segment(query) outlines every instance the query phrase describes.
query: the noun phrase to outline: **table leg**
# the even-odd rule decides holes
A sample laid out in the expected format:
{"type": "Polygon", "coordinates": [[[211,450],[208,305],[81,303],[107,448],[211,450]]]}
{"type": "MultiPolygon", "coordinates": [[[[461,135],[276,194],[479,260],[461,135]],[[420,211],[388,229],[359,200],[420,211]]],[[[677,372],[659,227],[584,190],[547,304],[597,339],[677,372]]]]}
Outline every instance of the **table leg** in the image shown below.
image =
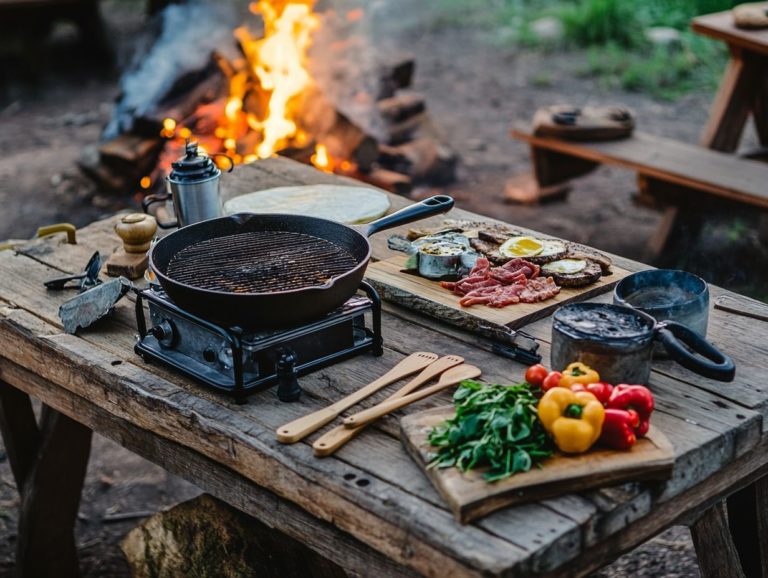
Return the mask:
{"type": "Polygon", "coordinates": [[[742,569],[738,553],[728,526],[725,502],[721,501],[711,508],[705,511],[701,517],[690,527],[701,573],[704,578],[744,578],[745,574],[742,569]]]}
{"type": "Polygon", "coordinates": [[[745,573],[748,577],[757,577],[768,578],[768,477],[765,477],[729,497],[727,502],[729,527],[745,573]]]}
{"type": "Polygon", "coordinates": [[[762,69],[762,59],[753,54],[744,52],[740,48],[731,46],[731,58],[727,66],[709,115],[709,119],[700,140],[702,146],[725,152],[734,152],[737,148],[746,122],[753,107],[762,69]]]}
{"type": "Polygon", "coordinates": [[[13,473],[21,499],[16,557],[17,573],[20,577],[57,576],[78,576],[79,572],[74,533],[74,528],[90,450],[92,431],[84,426],[43,404],[39,426],[35,418],[29,396],[0,380],[0,427],[13,473]]]}
{"type": "Polygon", "coordinates": [[[758,77],[758,84],[753,104],[753,119],[760,144],[764,147],[768,147],[768,58],[760,57],[761,68],[758,77]]]}

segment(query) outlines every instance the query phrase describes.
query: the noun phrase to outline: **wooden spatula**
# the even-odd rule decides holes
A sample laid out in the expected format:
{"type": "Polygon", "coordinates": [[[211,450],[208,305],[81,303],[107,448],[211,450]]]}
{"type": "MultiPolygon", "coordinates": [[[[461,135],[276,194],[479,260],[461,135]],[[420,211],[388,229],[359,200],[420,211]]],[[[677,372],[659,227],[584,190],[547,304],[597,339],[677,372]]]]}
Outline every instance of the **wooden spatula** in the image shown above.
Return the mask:
{"type": "MultiPolygon", "coordinates": [[[[441,358],[425,368],[419,375],[388,397],[386,401],[400,398],[410,393],[422,385],[431,381],[445,371],[464,362],[463,357],[452,355],[441,358]]],[[[314,452],[316,456],[322,457],[331,455],[360,432],[365,426],[350,428],[340,425],[329,431],[313,443],[314,452]]]]}
{"type": "Polygon", "coordinates": [[[282,443],[294,443],[320,428],[334,419],[343,411],[384,387],[421,370],[439,358],[435,353],[418,352],[410,355],[401,361],[384,375],[348,396],[327,407],[300,418],[277,428],[277,439],[282,443]]]}
{"type": "Polygon", "coordinates": [[[348,417],[344,419],[344,426],[348,428],[356,428],[367,424],[391,412],[441,391],[466,379],[472,379],[481,375],[481,370],[475,366],[464,364],[450,369],[442,374],[437,384],[396,399],[385,401],[373,407],[348,417]]]}

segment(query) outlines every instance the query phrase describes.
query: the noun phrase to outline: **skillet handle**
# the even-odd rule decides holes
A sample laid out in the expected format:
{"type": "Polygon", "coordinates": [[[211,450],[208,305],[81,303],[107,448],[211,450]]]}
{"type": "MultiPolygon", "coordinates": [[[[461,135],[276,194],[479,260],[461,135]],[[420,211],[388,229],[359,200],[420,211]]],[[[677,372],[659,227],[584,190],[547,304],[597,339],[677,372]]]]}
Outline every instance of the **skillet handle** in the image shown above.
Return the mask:
{"type": "Polygon", "coordinates": [[[665,327],[658,330],[658,337],[671,358],[684,367],[705,377],[726,382],[734,381],[735,373],[735,365],[731,358],[722,353],[710,343],[686,326],[672,321],[665,321],[665,327]],[[689,352],[683,344],[687,345],[694,353],[689,352]]]}
{"type": "Polygon", "coordinates": [[[418,203],[411,205],[391,214],[370,223],[360,231],[366,236],[369,236],[380,231],[398,226],[447,212],[454,206],[454,201],[452,197],[445,195],[438,195],[426,199],[418,203]]]}

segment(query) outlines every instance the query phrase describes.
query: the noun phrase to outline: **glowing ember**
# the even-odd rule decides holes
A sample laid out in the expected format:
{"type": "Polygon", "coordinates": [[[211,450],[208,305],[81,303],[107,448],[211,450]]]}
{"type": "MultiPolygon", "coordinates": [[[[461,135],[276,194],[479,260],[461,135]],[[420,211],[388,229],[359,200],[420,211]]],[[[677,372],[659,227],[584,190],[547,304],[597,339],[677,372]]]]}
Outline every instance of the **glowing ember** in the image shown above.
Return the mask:
{"type": "Polygon", "coordinates": [[[326,146],[321,144],[316,147],[315,152],[312,156],[311,159],[312,164],[318,168],[326,172],[332,172],[332,166],[327,150],[326,146]]]}

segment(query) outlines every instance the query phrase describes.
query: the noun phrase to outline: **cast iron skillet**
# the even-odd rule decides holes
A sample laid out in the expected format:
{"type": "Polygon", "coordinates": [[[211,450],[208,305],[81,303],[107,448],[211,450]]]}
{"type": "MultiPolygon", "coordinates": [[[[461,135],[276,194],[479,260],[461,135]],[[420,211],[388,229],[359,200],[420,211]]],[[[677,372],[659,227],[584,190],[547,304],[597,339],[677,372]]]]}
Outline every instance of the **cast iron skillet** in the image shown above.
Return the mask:
{"type": "MultiPolygon", "coordinates": [[[[291,215],[242,213],[201,222],[183,227],[163,238],[154,245],[149,254],[149,264],[163,289],[177,305],[202,318],[228,326],[238,326],[246,330],[296,325],[322,316],[340,306],[357,291],[372,253],[367,237],[377,232],[449,211],[455,203],[451,197],[442,195],[429,198],[366,225],[349,226],[321,218],[291,215]],[[321,238],[343,248],[353,256],[357,264],[346,272],[333,278],[325,285],[262,293],[238,293],[206,289],[176,281],[167,275],[169,264],[175,254],[189,246],[210,239],[254,231],[287,232],[302,233],[321,238]]],[[[220,267],[228,266],[223,262],[220,267]]]]}

